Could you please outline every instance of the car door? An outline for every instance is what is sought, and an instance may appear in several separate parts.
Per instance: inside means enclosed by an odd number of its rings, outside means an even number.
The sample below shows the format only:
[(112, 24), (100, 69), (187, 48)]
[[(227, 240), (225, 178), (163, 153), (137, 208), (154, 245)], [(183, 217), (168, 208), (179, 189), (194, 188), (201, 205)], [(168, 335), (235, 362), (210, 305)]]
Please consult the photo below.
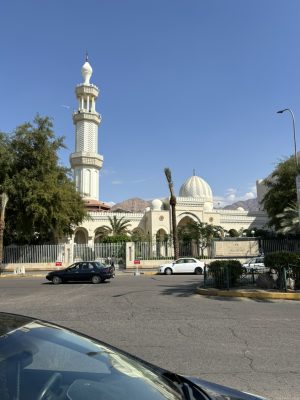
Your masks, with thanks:
[(254, 264), (253, 268), (257, 270), (265, 268), (264, 267), (264, 260), (260, 257), (258, 258), (256, 258)]
[(80, 263), (77, 263), (73, 265), (65, 270), (66, 271), (65, 278), (66, 280), (71, 281), (75, 281), (79, 280), (79, 275)]
[(91, 279), (92, 275), (93, 266), (91, 263), (87, 262), (81, 262), (79, 265), (79, 269), (78, 273), (76, 277), (76, 280), (85, 281), (87, 281)]
[(182, 259), (178, 259), (178, 261), (177, 259), (173, 265), (173, 272), (176, 273), (180, 273), (184, 272), (185, 267), (184, 264), (185, 264), (184, 261), (186, 260)]
[(186, 268), (185, 266), (186, 271), (184, 272), (189, 273), (194, 273), (195, 270), (197, 266), (196, 260), (192, 259), (187, 259), (186, 262)]

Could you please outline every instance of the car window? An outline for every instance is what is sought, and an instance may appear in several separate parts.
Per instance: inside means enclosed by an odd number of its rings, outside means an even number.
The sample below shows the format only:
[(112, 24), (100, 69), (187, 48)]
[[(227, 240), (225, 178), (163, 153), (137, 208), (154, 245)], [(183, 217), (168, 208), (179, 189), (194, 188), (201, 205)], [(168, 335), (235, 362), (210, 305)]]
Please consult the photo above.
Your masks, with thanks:
[(75, 264), (71, 265), (69, 268), (68, 266), (68, 270), (72, 271), (79, 270), (79, 268), (80, 264)]
[(183, 263), (184, 263), (184, 260), (182, 259), (178, 259), (176, 262), (176, 264)]
[(107, 268), (107, 266), (99, 262), (94, 262), (95, 267), (99, 269)]
[(84, 263), (82, 263), (80, 267), (81, 270), (85, 271), (89, 271), (93, 269), (93, 267), (92, 263), (86, 262)]

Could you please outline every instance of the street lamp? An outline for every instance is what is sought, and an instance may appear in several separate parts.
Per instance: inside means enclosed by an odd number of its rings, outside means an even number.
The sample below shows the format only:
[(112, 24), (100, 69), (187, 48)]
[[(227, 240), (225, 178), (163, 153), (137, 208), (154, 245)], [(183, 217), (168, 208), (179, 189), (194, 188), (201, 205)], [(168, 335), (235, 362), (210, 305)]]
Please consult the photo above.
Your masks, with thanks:
[(296, 134), (295, 119), (293, 111), (289, 108), (285, 108), (287, 109), (283, 109), (276, 112), (280, 114), (281, 114), (287, 111), (289, 112), (292, 118), (293, 126), (294, 149), (294, 153), (296, 169), (296, 185), (297, 201), (298, 210), (299, 222), (300, 225), (300, 176), (298, 173), (298, 162), (297, 153), (296, 138)]
[(294, 152), (296, 168), (297, 174), (298, 172), (298, 161), (297, 156), (296, 139), (296, 134), (295, 119), (293, 111), (289, 108), (288, 108), (281, 110), (277, 111), (277, 113), (281, 114), (287, 111), (291, 114), (292, 118), (293, 125), (293, 129), (294, 147)]
[(3, 237), (5, 225), (5, 210), (8, 200), (8, 196), (5, 194), (7, 193), (4, 193), (0, 194), (0, 273), (2, 268), (3, 254)]

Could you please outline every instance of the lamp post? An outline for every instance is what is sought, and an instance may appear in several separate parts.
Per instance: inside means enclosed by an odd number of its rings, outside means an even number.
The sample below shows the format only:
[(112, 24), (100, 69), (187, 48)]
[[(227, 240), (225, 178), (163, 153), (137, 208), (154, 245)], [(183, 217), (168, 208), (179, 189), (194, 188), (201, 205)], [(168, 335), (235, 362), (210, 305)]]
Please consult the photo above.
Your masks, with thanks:
[(8, 199), (8, 197), (5, 192), (0, 195), (0, 272), (1, 274), (3, 255), (3, 238), (5, 223), (5, 210)]
[(287, 109), (283, 109), (276, 112), (280, 114), (281, 114), (287, 111), (288, 112), (289, 112), (292, 118), (293, 128), (294, 149), (294, 154), (296, 170), (296, 185), (297, 201), (298, 210), (299, 222), (300, 225), (300, 176), (298, 173), (298, 160), (297, 155), (296, 136), (296, 132), (295, 117), (293, 111), (289, 108), (285, 108)]
[(298, 162), (297, 155), (296, 138), (296, 134), (295, 119), (293, 111), (289, 108), (288, 108), (281, 110), (277, 111), (277, 113), (281, 114), (287, 111), (291, 114), (292, 118), (293, 126), (293, 130), (294, 148), (294, 153), (296, 168), (297, 174), (298, 172)]

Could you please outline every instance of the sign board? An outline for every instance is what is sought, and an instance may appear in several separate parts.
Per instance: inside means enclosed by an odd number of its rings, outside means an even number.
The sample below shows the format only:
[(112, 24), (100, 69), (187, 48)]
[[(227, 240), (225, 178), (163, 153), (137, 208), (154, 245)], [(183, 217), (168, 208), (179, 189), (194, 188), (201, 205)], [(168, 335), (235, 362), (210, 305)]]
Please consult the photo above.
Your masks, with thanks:
[(140, 260), (134, 260), (134, 264), (140, 264)]
[(55, 264), (56, 267), (59, 267), (57, 266), (61, 267), (62, 266), (62, 262), (61, 261), (56, 261)]

